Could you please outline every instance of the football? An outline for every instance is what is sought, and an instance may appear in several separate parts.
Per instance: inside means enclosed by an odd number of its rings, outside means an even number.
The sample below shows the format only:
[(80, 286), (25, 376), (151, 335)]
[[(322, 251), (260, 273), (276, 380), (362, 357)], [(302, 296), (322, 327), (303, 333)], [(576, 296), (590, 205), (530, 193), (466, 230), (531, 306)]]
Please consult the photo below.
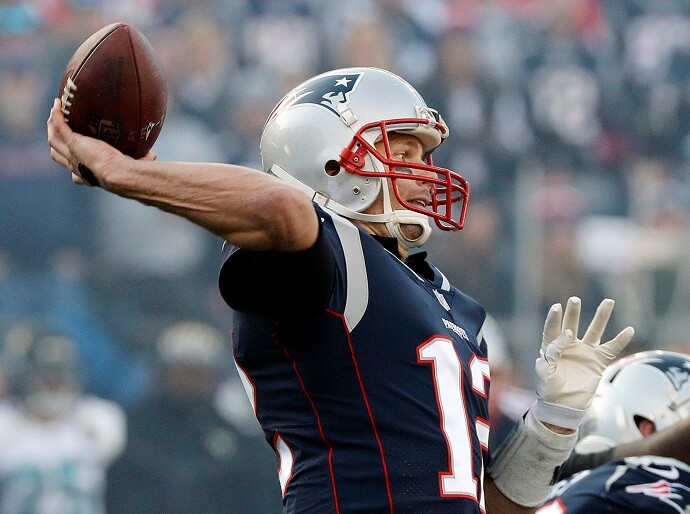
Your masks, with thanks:
[(78, 48), (69, 61), (62, 78), (58, 95), (62, 102), (62, 110), (70, 127), (76, 132), (103, 140), (128, 155), (137, 158), (144, 156), (154, 144), (162, 128), (167, 106), (167, 87), (162, 67), (151, 44), (139, 30), (123, 22), (107, 25), (92, 35)]

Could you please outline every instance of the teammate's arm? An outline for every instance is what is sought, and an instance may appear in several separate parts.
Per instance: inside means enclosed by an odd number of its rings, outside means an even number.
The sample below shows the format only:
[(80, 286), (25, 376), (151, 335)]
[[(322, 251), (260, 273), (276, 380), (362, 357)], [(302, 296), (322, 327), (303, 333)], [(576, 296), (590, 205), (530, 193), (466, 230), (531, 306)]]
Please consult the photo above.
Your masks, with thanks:
[(612, 460), (617, 460), (629, 457), (648, 455), (673, 458), (690, 465), (690, 418), (686, 418), (664, 429), (643, 438), (630, 442), (621, 444), (602, 451), (585, 454), (580, 454), (575, 450), (561, 469), (559, 479), (564, 479), (577, 472), (587, 469), (591, 469)]
[(78, 165), (86, 166), (106, 191), (144, 203), (183, 217), (219, 236), (234, 245), (253, 250), (299, 251), (311, 247), (317, 239), (319, 225), (311, 200), (301, 192), (272, 176), (249, 168), (225, 164), (158, 162), (147, 159), (136, 160), (126, 156), (107, 143), (73, 132), (65, 122), (60, 107), (60, 100), (56, 98), (48, 120), (48, 138), (52, 159), (72, 172), (75, 182), (84, 183)]
[(638, 440), (628, 443), (624, 443), (615, 447), (613, 453), (613, 459), (621, 459), (626, 457), (648, 455), (674, 458), (690, 465), (690, 418), (686, 418), (660, 431)]

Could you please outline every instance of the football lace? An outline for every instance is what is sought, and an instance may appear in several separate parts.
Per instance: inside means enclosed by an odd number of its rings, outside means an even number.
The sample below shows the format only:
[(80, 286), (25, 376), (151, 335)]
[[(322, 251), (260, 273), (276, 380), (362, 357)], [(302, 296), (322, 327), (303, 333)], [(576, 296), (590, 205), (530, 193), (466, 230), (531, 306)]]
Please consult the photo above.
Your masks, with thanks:
[(69, 116), (70, 112), (69, 108), (72, 104), (70, 100), (74, 98), (74, 93), (77, 89), (76, 85), (71, 78), (68, 78), (61, 97), (61, 101), (62, 105), (61, 110), (65, 117), (65, 121), (68, 122), (69, 121), (67, 117)]

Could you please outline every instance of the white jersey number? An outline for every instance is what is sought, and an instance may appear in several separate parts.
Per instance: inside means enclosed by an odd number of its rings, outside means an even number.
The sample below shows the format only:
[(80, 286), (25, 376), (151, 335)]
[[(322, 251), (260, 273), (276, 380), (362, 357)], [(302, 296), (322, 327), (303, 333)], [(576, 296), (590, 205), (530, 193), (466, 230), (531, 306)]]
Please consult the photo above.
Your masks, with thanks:
[[(450, 470), (439, 472), (440, 493), (442, 497), (464, 497), (474, 499), (484, 506), (483, 489), (484, 468), (482, 463), (481, 473), (479, 477), (473, 475), (472, 435), (470, 431), (470, 422), (474, 423), (479, 442), (484, 449), (488, 449), (489, 427), (487, 420), (479, 418), (470, 421), (463, 391), (463, 369), (451, 339), (437, 336), (418, 346), (418, 362), (430, 364), (433, 372), (437, 403), (439, 408), (441, 428), (447, 442)], [(473, 355), (470, 364), (472, 389), (479, 394), (486, 397), (486, 380), (490, 378), (488, 362)]]

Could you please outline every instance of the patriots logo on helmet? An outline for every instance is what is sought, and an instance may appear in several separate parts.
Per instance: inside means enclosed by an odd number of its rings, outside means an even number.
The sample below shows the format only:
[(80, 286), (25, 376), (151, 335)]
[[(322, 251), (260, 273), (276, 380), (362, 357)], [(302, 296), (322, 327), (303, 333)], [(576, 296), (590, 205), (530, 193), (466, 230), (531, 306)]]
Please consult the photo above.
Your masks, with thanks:
[(280, 111), (299, 104), (313, 104), (321, 106), (339, 117), (342, 107), (349, 104), (350, 95), (354, 92), (364, 73), (329, 75), (318, 77), (299, 88), (292, 91), (283, 99), (269, 116), (269, 121)]
[(665, 373), (668, 378), (676, 389), (679, 390), (687, 383), (690, 378), (690, 369), (688, 361), (683, 359), (672, 356), (666, 356), (662, 359), (654, 358), (649, 359), (646, 363), (655, 367)]

